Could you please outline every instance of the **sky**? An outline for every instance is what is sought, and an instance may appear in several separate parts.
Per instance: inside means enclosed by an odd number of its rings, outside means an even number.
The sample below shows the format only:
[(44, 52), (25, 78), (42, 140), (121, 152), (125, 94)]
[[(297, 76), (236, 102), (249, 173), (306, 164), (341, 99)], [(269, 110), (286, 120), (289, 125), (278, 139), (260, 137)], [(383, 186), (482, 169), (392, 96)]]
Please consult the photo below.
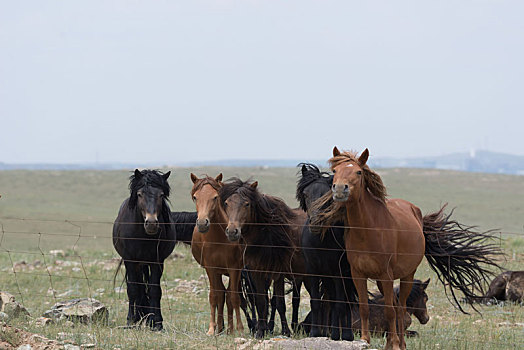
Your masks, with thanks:
[(171, 164), (226, 159), (329, 159), (333, 146), (360, 151), (367, 147), (373, 157), (407, 157), (441, 155), (478, 149), (524, 155), (524, 35), (524, 2), (499, 0), (481, 1), (272, 1), (268, 0), (216, 1), (0, 1), (0, 163), (88, 163), (141, 162)]

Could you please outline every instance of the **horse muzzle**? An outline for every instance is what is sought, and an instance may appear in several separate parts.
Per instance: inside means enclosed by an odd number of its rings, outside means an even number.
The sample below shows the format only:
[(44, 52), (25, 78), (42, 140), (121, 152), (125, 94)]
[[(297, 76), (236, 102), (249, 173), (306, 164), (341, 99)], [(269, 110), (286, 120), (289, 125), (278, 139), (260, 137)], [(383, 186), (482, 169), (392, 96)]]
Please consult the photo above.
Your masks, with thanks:
[(145, 220), (144, 221), (144, 228), (146, 232), (146, 234), (151, 235), (155, 235), (158, 233), (159, 227), (159, 223), (157, 218), (146, 216)]
[(229, 225), (226, 229), (226, 235), (229, 241), (234, 242), (239, 240), (241, 236), (241, 229), (239, 228), (230, 228)]
[(210, 227), (210, 220), (206, 218), (207, 219), (197, 219), (196, 224), (197, 228), (200, 233), (206, 233), (209, 231)]
[(333, 200), (337, 202), (344, 202), (348, 200), (350, 192), (349, 188), (350, 187), (346, 184), (343, 185), (333, 184), (332, 188)]

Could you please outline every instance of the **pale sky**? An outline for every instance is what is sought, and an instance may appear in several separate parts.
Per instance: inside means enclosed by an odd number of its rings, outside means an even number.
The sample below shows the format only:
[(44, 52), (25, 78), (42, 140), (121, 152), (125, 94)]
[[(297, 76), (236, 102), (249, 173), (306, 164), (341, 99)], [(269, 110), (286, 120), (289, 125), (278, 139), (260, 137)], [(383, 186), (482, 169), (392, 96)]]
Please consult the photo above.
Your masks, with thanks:
[(22, 1), (0, 0), (0, 162), (15, 163), (152, 162), (170, 163), (226, 159), (328, 159), (333, 147), (360, 150), (368, 146), (372, 156), (429, 156), (480, 149), (524, 155), (524, 1), (435, 1), (253, 1)]

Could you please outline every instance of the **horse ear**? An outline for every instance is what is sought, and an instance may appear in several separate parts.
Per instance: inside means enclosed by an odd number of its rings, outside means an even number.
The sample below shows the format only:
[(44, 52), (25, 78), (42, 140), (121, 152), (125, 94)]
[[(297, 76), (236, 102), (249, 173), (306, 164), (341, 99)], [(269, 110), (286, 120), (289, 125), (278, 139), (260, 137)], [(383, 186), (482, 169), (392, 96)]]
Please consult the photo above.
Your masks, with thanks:
[(358, 160), (360, 166), (364, 166), (365, 165), (367, 161), (369, 156), (369, 152), (367, 148), (362, 152)]
[(191, 173), (190, 176), (192, 182), (195, 183), (198, 181), (198, 178), (195, 174)]
[(140, 179), (142, 177), (142, 173), (137, 169), (135, 169), (134, 174), (134, 175), (136, 179)]
[(220, 174), (216, 176), (215, 181), (219, 183), (221, 182), (223, 178), (223, 174), (221, 172)]
[(423, 285), (423, 289), (425, 290), (429, 284), (430, 282), (430, 278), (429, 278), (425, 281), (424, 281), (422, 285)]
[(336, 146), (334, 146), (333, 151), (333, 157), (336, 157), (340, 155), (340, 152)]
[(307, 172), (307, 168), (305, 164), (303, 164), (301, 170), (303, 176), (305, 176)]
[(169, 171), (162, 176), (164, 180), (166, 180), (166, 182), (169, 177), (171, 173), (171, 171)]
[(258, 185), (258, 181), (253, 182), (250, 186), (251, 188), (256, 189)]

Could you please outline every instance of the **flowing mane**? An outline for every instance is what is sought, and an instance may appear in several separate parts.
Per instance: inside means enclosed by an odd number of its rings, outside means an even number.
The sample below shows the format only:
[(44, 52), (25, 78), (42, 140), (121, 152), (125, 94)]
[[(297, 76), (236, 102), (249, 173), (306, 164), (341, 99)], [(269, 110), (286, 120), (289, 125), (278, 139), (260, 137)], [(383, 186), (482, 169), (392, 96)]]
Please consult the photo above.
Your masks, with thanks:
[(297, 215), (288, 207), (284, 201), (279, 198), (272, 196), (263, 194), (256, 188), (252, 187), (250, 181), (243, 181), (238, 178), (231, 178), (224, 183), (219, 193), (220, 199), (223, 205), (228, 198), (234, 194), (238, 194), (242, 199), (251, 203), (252, 212), (254, 216), (253, 223), (249, 223), (242, 232), (245, 241), (247, 245), (246, 250), (246, 261), (250, 268), (274, 272), (284, 271), (289, 268), (291, 257), (296, 248), (290, 235), (291, 226)]
[[(344, 204), (334, 201), (332, 197), (332, 193), (328, 192), (312, 204), (312, 210), (318, 213), (312, 217), (310, 223), (312, 232), (320, 232), (324, 234), (328, 227), (333, 225), (334, 223), (344, 221), (347, 225), (347, 219)], [(363, 173), (363, 177), (366, 189), (371, 196), (381, 203), (385, 205), (386, 201), (387, 193), (385, 186), (380, 176), (375, 171), (371, 170), (367, 164), (363, 165), (359, 164), (357, 153), (352, 151), (343, 151), (337, 156), (332, 157), (328, 161), (332, 170), (333, 169), (343, 163), (353, 162), (361, 167)]]
[(308, 186), (317, 181), (321, 179), (324, 180), (327, 184), (331, 185), (333, 177), (333, 175), (331, 175), (327, 172), (322, 172), (316, 165), (309, 163), (301, 163), (297, 165), (302, 169), (306, 168), (306, 172), (299, 170), (299, 172), (301, 175), (297, 183), (296, 198), (300, 204), (300, 208), (307, 212), (308, 208), (307, 209), (306, 199), (304, 195), (304, 191)]
[(147, 169), (140, 172), (142, 176), (138, 177), (133, 173), (129, 178), (130, 182), (129, 187), (130, 192), (130, 196), (128, 204), (131, 209), (135, 208), (137, 201), (137, 193), (139, 189), (150, 186), (161, 189), (164, 194), (164, 204), (167, 205), (168, 198), (170, 194), (170, 186), (168, 182), (164, 178), (164, 173), (160, 171), (156, 170), (149, 170)]
[(361, 167), (363, 174), (364, 182), (367, 190), (378, 200), (385, 204), (386, 199), (387, 195), (386, 189), (381, 178), (377, 173), (370, 169), (367, 164), (363, 165), (359, 164), (357, 153), (353, 151), (343, 151), (337, 156), (332, 157), (328, 161), (332, 169), (344, 163), (353, 162)]

